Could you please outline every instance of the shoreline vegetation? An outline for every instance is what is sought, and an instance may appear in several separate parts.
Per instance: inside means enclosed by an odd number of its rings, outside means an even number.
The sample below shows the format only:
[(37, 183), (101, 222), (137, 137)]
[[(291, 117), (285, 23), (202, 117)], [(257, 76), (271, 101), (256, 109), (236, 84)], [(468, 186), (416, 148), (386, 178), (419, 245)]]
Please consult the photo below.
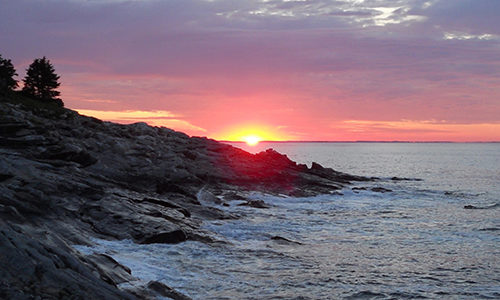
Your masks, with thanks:
[(120, 285), (135, 280), (129, 268), (120, 264), (106, 254), (83, 255), (70, 245), (92, 245), (93, 239), (118, 240), (129, 239), (139, 244), (162, 243), (181, 243), (188, 240), (202, 242), (215, 247), (226, 242), (200, 227), (204, 220), (239, 218), (222, 210), (218, 206), (245, 205), (263, 210), (269, 205), (261, 200), (250, 200), (247, 193), (255, 191), (267, 194), (302, 197), (334, 193), (355, 181), (371, 181), (377, 178), (350, 175), (313, 163), (311, 167), (293, 162), (287, 156), (270, 149), (253, 155), (233, 146), (202, 137), (191, 137), (167, 128), (152, 127), (144, 123), (121, 125), (82, 115), (53, 103), (44, 103), (28, 98), (15, 91), (0, 97), (0, 220), (0, 299), (30, 299), (38, 297), (45, 299), (149, 299), (157, 297), (168, 297), (174, 299), (190, 299), (162, 283), (154, 281), (139, 287)]

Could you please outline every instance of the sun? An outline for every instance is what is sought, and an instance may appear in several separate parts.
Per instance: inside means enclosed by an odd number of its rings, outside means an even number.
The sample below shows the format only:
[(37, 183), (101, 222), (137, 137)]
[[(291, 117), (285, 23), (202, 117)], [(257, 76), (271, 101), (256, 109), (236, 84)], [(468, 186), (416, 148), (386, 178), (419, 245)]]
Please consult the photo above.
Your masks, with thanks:
[(245, 142), (249, 146), (255, 146), (264, 141), (280, 141), (289, 140), (293, 139), (290, 136), (280, 133), (275, 126), (266, 125), (258, 124), (244, 124), (242, 125), (235, 125), (231, 127), (224, 130), (217, 134), (215, 134), (213, 138), (217, 140), (231, 142)]
[(253, 135), (249, 135), (251, 136), (247, 136), (243, 137), (243, 140), (250, 146), (254, 146), (258, 144), (261, 140), (261, 138), (257, 136)]

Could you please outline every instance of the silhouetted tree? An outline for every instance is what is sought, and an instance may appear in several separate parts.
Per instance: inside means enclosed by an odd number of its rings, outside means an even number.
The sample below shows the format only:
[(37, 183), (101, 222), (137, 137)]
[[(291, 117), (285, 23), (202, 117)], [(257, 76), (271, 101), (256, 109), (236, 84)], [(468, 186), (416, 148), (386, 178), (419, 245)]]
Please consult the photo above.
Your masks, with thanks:
[(0, 54), (0, 94), (4, 94), (8, 92), (9, 91), (11, 91), (18, 86), (17, 81), (12, 77), (17, 76), (17, 75), (16, 71), (10, 59), (4, 59)]
[(60, 77), (55, 72), (54, 68), (50, 62), (46, 57), (34, 59), (34, 62), (28, 67), (26, 76), (23, 81), (24, 83), (23, 92), (32, 97), (45, 101), (55, 102), (63, 106), (62, 101), (56, 97), (60, 95), (60, 92), (56, 90), (60, 85), (58, 81)]

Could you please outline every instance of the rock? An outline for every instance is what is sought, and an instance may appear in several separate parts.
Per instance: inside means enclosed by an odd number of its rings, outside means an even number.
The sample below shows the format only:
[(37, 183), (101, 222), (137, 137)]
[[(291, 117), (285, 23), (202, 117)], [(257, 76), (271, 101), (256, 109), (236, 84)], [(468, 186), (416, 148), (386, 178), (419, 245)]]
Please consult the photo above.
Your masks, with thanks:
[(155, 292), (159, 295), (165, 297), (176, 300), (191, 300), (191, 298), (171, 288), (160, 282), (156, 281), (150, 281), (147, 286), (149, 289)]
[[(251, 191), (276, 194), (311, 196), (338, 190), (351, 181), (368, 181), (373, 179), (345, 174), (314, 164), (309, 168), (291, 161), (287, 156), (270, 149), (254, 155), (229, 145), (205, 138), (193, 138), (172, 129), (152, 127), (144, 123), (122, 125), (82, 116), (73, 111), (52, 106), (26, 106), (0, 95), (0, 298), (13, 299), (131, 299), (173, 295), (168, 287), (159, 283), (150, 284), (140, 291), (118, 289), (116, 285), (132, 280), (128, 269), (107, 255), (99, 254), (84, 256), (67, 245), (90, 244), (95, 239), (116, 240), (129, 239), (141, 244), (162, 243), (179, 243), (190, 239), (206, 243), (220, 243), (213, 235), (200, 227), (204, 220), (233, 219), (239, 217), (211, 205), (200, 205), (200, 202), (227, 205), (223, 200), (245, 200), (242, 205), (258, 208), (270, 208), (263, 200), (248, 200), (244, 195)], [(278, 242), (288, 242), (283, 239), (273, 239)]]
[(367, 187), (354, 187), (353, 186), (352, 191), (367, 190)]
[(156, 204), (160, 205), (164, 207), (173, 208), (177, 210), (182, 213), (185, 217), (191, 217), (191, 213), (187, 209), (180, 206), (169, 201), (165, 200), (155, 199), (146, 197), (146, 198), (143, 199), (142, 202), (147, 202)]
[(414, 178), (398, 177), (392, 177), (391, 180), (396, 181), (421, 181), (423, 180), (418, 178)]
[(187, 236), (185, 232), (181, 230), (175, 230), (175, 231), (159, 233), (148, 237), (139, 243), (142, 244), (156, 244), (154, 243), (172, 244), (179, 243), (187, 240)]
[(238, 204), (238, 206), (247, 206), (257, 208), (269, 208), (271, 207), (262, 200), (249, 200), (246, 202)]
[(122, 265), (117, 262), (111, 257), (105, 254), (91, 254), (93, 255), (86, 256), (85, 259), (88, 263), (92, 264), (98, 271), (101, 277), (104, 281), (108, 283), (116, 286), (121, 283), (130, 281), (134, 279), (131, 274), (131, 270), (127, 267)]
[(311, 168), (309, 169), (316, 171), (323, 171), (325, 168), (319, 164), (315, 162), (312, 162)]
[(47, 140), (44, 136), (40, 135), (25, 135), (25, 136), (9, 138), (0, 138), (0, 146), (7, 148), (23, 148), (36, 146), (45, 145)]
[(105, 281), (100, 277), (98, 272), (94, 273), (91, 266), (80, 260), (67, 244), (56, 235), (25, 226), (12, 226), (7, 224), (0, 218), (0, 278), (0, 298), (5, 299), (115, 299), (136, 299), (131, 294), (121, 291), (113, 285)]
[(281, 244), (292, 244), (303, 245), (302, 243), (295, 241), (293, 241), (289, 239), (279, 236), (274, 236), (270, 238), (272, 239), (271, 240), (275, 241)]
[(370, 189), (371, 191), (375, 192), (384, 193), (388, 192), (392, 192), (392, 190), (390, 189), (385, 188), (381, 187), (374, 187)]
[(29, 128), (29, 124), (28, 124), (21, 122), (5, 120), (4, 121), (0, 121), (0, 136), (7, 137), (16, 137), (21, 136), (20, 132)]
[(14, 175), (10, 174), (0, 174), (0, 182), (1, 182), (5, 181), (14, 177)]
[(247, 198), (237, 194), (236, 192), (230, 192), (225, 194), (224, 193), (223, 199), (227, 201), (240, 200), (247, 200)]
[(179, 185), (175, 183), (169, 182), (171, 181), (166, 181), (162, 179), (160, 179), (156, 184), (156, 191), (158, 194), (175, 193), (181, 194), (183, 195), (192, 196), (191, 192)]
[(202, 188), (197, 194), (197, 200), (201, 203), (208, 203), (221, 204), (224, 202), (223, 201), (204, 188)]
[(482, 228), (478, 230), (480, 231), (500, 231), (500, 228), (496, 227), (486, 227), (488, 228)]
[(73, 145), (67, 145), (62, 147), (52, 147), (48, 149), (44, 152), (38, 155), (38, 158), (52, 160), (56, 160), (69, 161), (78, 163), (82, 167), (86, 167), (95, 164), (98, 160), (87, 152)]
[(498, 208), (500, 207), (500, 203), (496, 203), (488, 206), (482, 206), (466, 205), (465, 204), (464, 209), (489, 209)]

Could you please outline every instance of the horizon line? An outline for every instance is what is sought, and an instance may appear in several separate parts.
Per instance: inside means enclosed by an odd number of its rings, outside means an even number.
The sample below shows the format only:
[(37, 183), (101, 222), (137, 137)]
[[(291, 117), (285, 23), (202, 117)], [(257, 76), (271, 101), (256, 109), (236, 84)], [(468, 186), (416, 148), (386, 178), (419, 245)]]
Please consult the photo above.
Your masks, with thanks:
[[(258, 143), (500, 143), (500, 141), (445, 141), (447, 140), (441, 141), (401, 141), (397, 140), (391, 141), (366, 140), (346, 141), (313, 140), (310, 141), (306, 140), (282, 140), (278, 141), (268, 140), (263, 140)], [(226, 143), (246, 143), (245, 141), (237, 140), (239, 141), (223, 140), (217, 140), (215, 141)]]

